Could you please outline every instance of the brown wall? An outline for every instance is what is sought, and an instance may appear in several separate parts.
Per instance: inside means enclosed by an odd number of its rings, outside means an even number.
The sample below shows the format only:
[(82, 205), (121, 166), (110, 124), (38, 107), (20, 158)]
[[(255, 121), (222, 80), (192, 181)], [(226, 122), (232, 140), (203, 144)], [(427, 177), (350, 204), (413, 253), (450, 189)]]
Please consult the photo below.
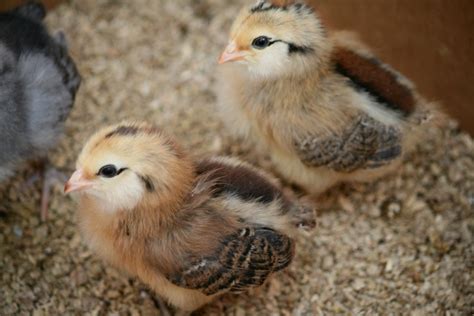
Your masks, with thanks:
[[(29, 0), (0, 0), (0, 11), (3, 11), (8, 10), (28, 1)], [(42, 3), (49, 9), (53, 8), (55, 6), (61, 2), (63, 2), (63, 0), (41, 0)]]
[(414, 81), (423, 94), (430, 100), (440, 101), (448, 112), (460, 120), (463, 128), (474, 134), (474, 0), (311, 0), (327, 26), (332, 29), (347, 29), (357, 31), (365, 42), (369, 44), (383, 60), (387, 62)]

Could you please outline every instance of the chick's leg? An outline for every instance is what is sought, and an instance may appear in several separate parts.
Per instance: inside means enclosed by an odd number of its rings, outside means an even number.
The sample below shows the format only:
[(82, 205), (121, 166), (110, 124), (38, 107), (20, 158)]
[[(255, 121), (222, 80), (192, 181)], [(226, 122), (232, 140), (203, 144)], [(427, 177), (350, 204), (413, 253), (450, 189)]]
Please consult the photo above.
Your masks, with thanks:
[(65, 175), (54, 168), (48, 165), (46, 165), (43, 174), (43, 179), (41, 195), (40, 217), (42, 221), (46, 221), (48, 217), (48, 213), (50, 196), (52, 188), (55, 184), (62, 184), (66, 182), (67, 178)]
[[(305, 198), (300, 198), (298, 202), (292, 205), (288, 211), (292, 221), (295, 227), (304, 229), (305, 230), (312, 230), (316, 225), (316, 212), (315, 208), (312, 203), (309, 199), (304, 197)], [(292, 191), (288, 189), (284, 189), (285, 195), (291, 199), (296, 201), (296, 195)]]
[(317, 222), (316, 221), (316, 213), (314, 207), (308, 204), (301, 203), (303, 204), (296, 206), (291, 209), (291, 213), (293, 222), (297, 228), (301, 228), (305, 230), (311, 230), (316, 227)]
[(41, 159), (34, 162), (32, 166), (35, 170), (35, 174), (30, 177), (26, 182), (26, 186), (33, 186), (37, 181), (41, 181), (41, 192), (40, 213), (40, 217), (42, 221), (46, 221), (48, 216), (48, 209), (50, 197), (51, 190), (54, 185), (58, 183), (62, 184), (67, 180), (66, 176), (52, 167), (47, 159)]

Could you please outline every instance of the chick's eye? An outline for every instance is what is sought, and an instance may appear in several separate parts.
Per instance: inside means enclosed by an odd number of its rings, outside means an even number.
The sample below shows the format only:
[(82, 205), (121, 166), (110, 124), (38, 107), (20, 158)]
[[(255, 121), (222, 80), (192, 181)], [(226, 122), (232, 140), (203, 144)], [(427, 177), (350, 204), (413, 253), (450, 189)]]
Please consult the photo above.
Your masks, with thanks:
[(101, 177), (111, 178), (117, 175), (118, 173), (117, 168), (113, 165), (106, 165), (102, 167), (101, 167), (98, 173), (98, 175), (103, 176)]
[(269, 46), (271, 42), (269, 37), (264, 36), (260, 36), (256, 38), (255, 38), (252, 43), (252, 46), (257, 49), (263, 49)]

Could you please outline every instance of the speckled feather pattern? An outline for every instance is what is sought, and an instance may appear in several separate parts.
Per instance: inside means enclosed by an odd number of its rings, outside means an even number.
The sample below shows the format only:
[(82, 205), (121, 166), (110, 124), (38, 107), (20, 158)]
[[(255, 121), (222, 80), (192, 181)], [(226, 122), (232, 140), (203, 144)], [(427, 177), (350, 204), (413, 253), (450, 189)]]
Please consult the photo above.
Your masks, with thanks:
[(199, 258), (186, 258), (183, 269), (168, 277), (171, 282), (181, 287), (199, 290), (208, 295), (229, 292), (238, 293), (263, 285), (271, 273), (276, 272), (288, 266), (291, 262), (294, 252), (294, 243), (290, 238), (271, 229), (262, 227), (253, 228), (249, 226), (231, 235), (224, 237), (220, 245), (216, 250), (215, 254), (209, 257)]
[(307, 138), (296, 143), (298, 153), (301, 160), (309, 166), (317, 167), (326, 166), (340, 172), (350, 172), (360, 168), (376, 168), (390, 163), (401, 156), (401, 138), (400, 131), (396, 128), (392, 126), (386, 126), (368, 116), (362, 116), (353, 122), (352, 126), (348, 127), (342, 134), (324, 139), (311, 138)]

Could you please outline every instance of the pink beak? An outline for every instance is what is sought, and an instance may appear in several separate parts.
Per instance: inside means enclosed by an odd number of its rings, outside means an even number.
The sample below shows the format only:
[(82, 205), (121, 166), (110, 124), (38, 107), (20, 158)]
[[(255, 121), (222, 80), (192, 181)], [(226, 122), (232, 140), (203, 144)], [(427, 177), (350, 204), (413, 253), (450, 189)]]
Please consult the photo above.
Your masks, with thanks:
[(78, 191), (85, 189), (91, 186), (92, 186), (92, 181), (85, 179), (82, 169), (79, 169), (74, 172), (70, 178), (66, 183), (64, 187), (64, 193), (67, 194), (71, 192)]
[(227, 62), (240, 60), (244, 58), (245, 56), (245, 52), (240, 51), (237, 47), (234, 41), (233, 41), (228, 44), (228, 45), (225, 50), (220, 57), (219, 61), (219, 65)]

